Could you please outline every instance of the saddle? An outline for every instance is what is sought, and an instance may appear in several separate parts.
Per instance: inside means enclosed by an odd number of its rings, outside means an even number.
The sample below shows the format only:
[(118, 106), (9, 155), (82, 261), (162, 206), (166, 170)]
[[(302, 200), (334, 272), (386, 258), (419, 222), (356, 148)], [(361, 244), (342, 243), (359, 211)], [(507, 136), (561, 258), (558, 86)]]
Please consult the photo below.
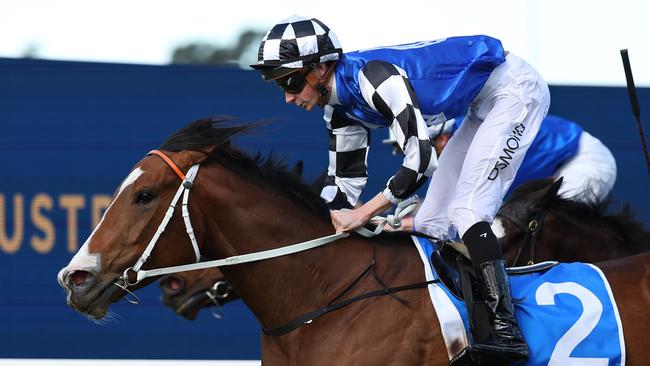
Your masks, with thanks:
[[(472, 264), (466, 254), (462, 253), (447, 242), (436, 243), (437, 250), (433, 252), (430, 259), (433, 267), (438, 275), (441, 281), (451, 292), (456, 297), (461, 300), (465, 299), (463, 284), (464, 270), (470, 275), (474, 277), (474, 272)], [(524, 274), (547, 270), (558, 264), (556, 261), (546, 261), (530, 265), (513, 267), (506, 268), (507, 275), (513, 275)]]
[[(466, 255), (461, 253), (446, 242), (441, 242), (436, 244), (437, 250), (432, 253), (430, 260), (442, 284), (457, 298), (464, 302), (468, 312), (469, 322), (471, 330), (470, 343), (476, 343), (486, 339), (489, 334), (490, 324), (489, 313), (471, 262)], [(545, 270), (557, 265), (557, 262), (543, 262), (533, 265), (507, 268), (506, 272), (510, 275), (523, 274)], [(453, 365), (470, 365), (477, 364), (470, 360), (457, 360)]]

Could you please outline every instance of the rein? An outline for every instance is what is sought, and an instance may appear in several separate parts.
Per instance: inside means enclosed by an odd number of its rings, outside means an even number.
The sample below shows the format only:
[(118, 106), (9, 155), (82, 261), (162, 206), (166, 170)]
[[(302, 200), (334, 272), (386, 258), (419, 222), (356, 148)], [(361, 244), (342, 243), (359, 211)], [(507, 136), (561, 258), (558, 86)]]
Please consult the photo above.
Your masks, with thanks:
[[(193, 186), (200, 164), (195, 164), (188, 170), (187, 174), (183, 174), (176, 164), (160, 150), (153, 150), (147, 155), (155, 155), (160, 157), (179, 177), (182, 181), (165, 215), (156, 232), (140, 257), (133, 266), (126, 269), (118, 280), (122, 281), (122, 285), (115, 284), (124, 289), (137, 284), (145, 278), (178, 272), (239, 264), (268, 259), (286, 255), (318, 247), (348, 236), (348, 233), (343, 232), (292, 245), (274, 249), (230, 257), (223, 259), (204, 262), (200, 262), (201, 256), (189, 215), (188, 205), (190, 190)], [(175, 211), (176, 205), (182, 194), (183, 198), (182, 205), (182, 214), (187, 233), (191, 240), (196, 257), (196, 263), (149, 270), (140, 269), (150, 256), (159, 238), (166, 228)], [(136, 280), (132, 283), (128, 277), (130, 270), (136, 274)]]
[[(228, 257), (223, 259), (201, 262), (201, 254), (190, 219), (188, 207), (190, 190), (193, 186), (200, 164), (196, 164), (189, 168), (187, 174), (183, 174), (179, 167), (166, 155), (158, 150), (152, 150), (146, 155), (154, 155), (160, 157), (174, 172), (182, 181), (165, 215), (156, 232), (140, 257), (133, 266), (127, 268), (119, 279), (123, 282), (119, 287), (124, 289), (137, 284), (145, 278), (186, 271), (234, 265), (269, 259), (299, 252), (315, 248), (349, 236), (348, 232), (342, 232), (287, 246), (263, 251)], [(182, 214), (187, 233), (191, 241), (196, 258), (196, 263), (148, 270), (143, 270), (142, 267), (150, 256), (158, 240), (166, 228), (175, 211), (176, 206), (182, 194), (183, 199), (182, 204)], [(386, 218), (380, 217), (372, 218), (380, 221), (375, 230), (371, 231), (362, 227), (356, 230), (360, 235), (368, 238), (379, 234), (387, 224), (395, 228), (399, 227), (401, 219), (413, 210), (419, 199), (416, 195), (398, 204), (395, 215), (390, 215)], [(135, 282), (130, 282), (129, 277), (130, 270), (136, 274)]]
[[(161, 158), (176, 174), (182, 181), (160, 225), (141, 256), (132, 267), (127, 268), (119, 279), (122, 283), (115, 282), (116, 285), (135, 297), (128, 287), (137, 284), (145, 278), (178, 272), (222, 266), (234, 265), (273, 258), (303, 251), (318, 247), (348, 236), (347, 231), (279, 248), (230, 257), (223, 259), (204, 262), (200, 262), (201, 256), (191, 223), (188, 210), (189, 194), (199, 169), (199, 164), (193, 165), (185, 175), (172, 160), (162, 152), (158, 150), (153, 150), (147, 155), (155, 155)], [(378, 296), (389, 295), (401, 303), (406, 305), (407, 301), (394, 294), (403, 291), (427, 286), (439, 280), (433, 280), (395, 287), (388, 287), (376, 272), (375, 267), (376, 251), (374, 242), (369, 241), (372, 247), (372, 261), (361, 274), (326, 306), (303, 315), (288, 322), (281, 326), (270, 329), (263, 329), (264, 333), (271, 336), (278, 336), (289, 332), (305, 324), (309, 324), (316, 318), (324, 314), (344, 307), (359, 300)], [(182, 207), (182, 213), (187, 234), (190, 238), (197, 259), (195, 263), (191, 264), (148, 270), (140, 269), (150, 256), (159, 238), (164, 231), (174, 212), (181, 195), (183, 196)], [(398, 204), (394, 215), (390, 215), (386, 218), (376, 216), (372, 219), (379, 222), (375, 230), (371, 231), (362, 227), (355, 231), (359, 234), (367, 238), (378, 235), (387, 224), (395, 228), (399, 228), (401, 219), (414, 209), (418, 200), (417, 195)], [(375, 279), (383, 288), (368, 292), (342, 301), (336, 302), (357, 286), (368, 273), (372, 273)], [(133, 271), (136, 275), (136, 282), (129, 282), (129, 271)], [(133, 304), (138, 301), (127, 300)], [(208, 296), (215, 300), (210, 292)], [(221, 318), (219, 313), (216, 318)]]
[(519, 248), (516, 256), (511, 266), (516, 266), (517, 263), (525, 247), (530, 243), (530, 257), (526, 264), (527, 265), (531, 265), (535, 264), (536, 241), (537, 237), (542, 230), (543, 225), (547, 212), (546, 210), (542, 210), (534, 215), (527, 225), (516, 219), (510, 216), (498, 213), (497, 214), (498, 217), (502, 217), (512, 222), (520, 229), (525, 232), (524, 240)]

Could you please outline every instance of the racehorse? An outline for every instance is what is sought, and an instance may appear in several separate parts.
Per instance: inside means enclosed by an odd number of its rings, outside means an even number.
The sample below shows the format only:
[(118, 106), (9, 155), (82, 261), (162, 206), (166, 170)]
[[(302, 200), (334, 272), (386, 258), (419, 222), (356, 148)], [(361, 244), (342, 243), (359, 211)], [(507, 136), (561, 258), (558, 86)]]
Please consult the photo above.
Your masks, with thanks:
[(565, 262), (581, 261), (590, 263), (619, 258), (645, 252), (650, 250), (650, 233), (627, 206), (615, 213), (608, 213), (612, 202), (585, 202), (562, 197), (557, 194), (563, 180), (544, 179), (528, 182), (515, 189), (512, 195), (500, 208), (493, 226), (502, 246), (507, 263), (512, 266), (550, 260)]
[[(218, 307), (239, 298), (239, 297), (231, 288), (218, 268), (210, 268), (208, 269), (183, 272), (167, 275), (160, 280), (160, 287), (163, 293), (162, 300), (164, 304), (172, 309), (179, 315), (184, 317), (189, 320), (195, 320), (201, 308), (214, 306)], [(215, 311), (213, 314), (218, 318), (222, 317), (220, 311)]]
[[(171, 220), (153, 251), (145, 252), (152, 237), (156, 237), (158, 224), (164, 220), (166, 211), (181, 212), (181, 207), (169, 205), (176, 193), (191, 186), (192, 198), (185, 207), (189, 212), (201, 255), (211, 258), (223, 258), (277, 248), (333, 234), (328, 211), (320, 197), (273, 160), (249, 157), (229, 144), (231, 137), (248, 129), (240, 126), (225, 126), (222, 120), (204, 119), (191, 124), (174, 135), (161, 146), (170, 162), (156, 154), (141, 159), (122, 183), (104, 217), (69, 265), (59, 272), (58, 279), (67, 292), (69, 306), (93, 318), (102, 318), (110, 304), (125, 295), (125, 288), (138, 289), (154, 279), (135, 280), (135, 263), (144, 257), (144, 268), (164, 267), (194, 262), (198, 256), (189, 242), (182, 219)], [(426, 288), (405, 286), (425, 281), (419, 254), (408, 235), (394, 232), (370, 239), (354, 234), (317, 248), (271, 259), (222, 267), (223, 273), (260, 322), (265, 333), (262, 339), (262, 361), (265, 365), (384, 364), (415, 365), (447, 365), (449, 356)], [(627, 359), (630, 364), (647, 364), (650, 360), (650, 348), (645, 333), (650, 327), (650, 316), (646, 310), (650, 305), (650, 256), (644, 254), (609, 263), (604, 267), (617, 300), (627, 343)], [(302, 315), (325, 307), (334, 302), (379, 290), (388, 296), (366, 297), (326, 313), (305, 324), (300, 323), (280, 336), (277, 331)], [(180, 185), (179, 177), (185, 177), (200, 162), (200, 170), (195, 181)], [(405, 285), (399, 293), (386, 290)]]

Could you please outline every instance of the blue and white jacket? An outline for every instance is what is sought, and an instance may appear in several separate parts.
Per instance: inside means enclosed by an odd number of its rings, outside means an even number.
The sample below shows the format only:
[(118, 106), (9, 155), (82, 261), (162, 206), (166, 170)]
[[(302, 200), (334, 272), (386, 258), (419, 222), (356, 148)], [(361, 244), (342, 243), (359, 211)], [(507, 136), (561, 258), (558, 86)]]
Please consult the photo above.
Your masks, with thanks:
[(478, 94), (494, 69), (505, 61), (505, 53), (499, 40), (482, 35), (458, 37), (364, 50), (342, 54), (334, 73), (335, 80), (332, 94), (326, 107), (324, 116), (330, 136), (329, 148), (330, 160), (327, 180), (321, 195), (333, 208), (354, 206), (367, 182), (367, 157), (369, 142), (369, 129), (389, 127), (395, 136), (398, 144), (405, 154), (404, 162), (395, 175), (390, 178), (383, 193), (391, 202), (396, 203), (410, 195), (429, 178), (437, 166), (437, 159), (426, 131), (427, 125), (441, 123), (465, 110)]

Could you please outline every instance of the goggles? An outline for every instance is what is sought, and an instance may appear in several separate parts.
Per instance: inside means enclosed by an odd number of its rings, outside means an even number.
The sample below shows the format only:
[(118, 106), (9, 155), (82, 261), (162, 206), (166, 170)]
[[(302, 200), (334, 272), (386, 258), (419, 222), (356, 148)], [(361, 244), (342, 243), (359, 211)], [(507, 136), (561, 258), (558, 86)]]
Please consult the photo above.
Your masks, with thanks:
[(307, 81), (306, 76), (312, 69), (307, 69), (301, 72), (302, 68), (290, 74), (275, 80), (279, 87), (284, 91), (290, 94), (297, 94), (301, 92), (304, 88)]

